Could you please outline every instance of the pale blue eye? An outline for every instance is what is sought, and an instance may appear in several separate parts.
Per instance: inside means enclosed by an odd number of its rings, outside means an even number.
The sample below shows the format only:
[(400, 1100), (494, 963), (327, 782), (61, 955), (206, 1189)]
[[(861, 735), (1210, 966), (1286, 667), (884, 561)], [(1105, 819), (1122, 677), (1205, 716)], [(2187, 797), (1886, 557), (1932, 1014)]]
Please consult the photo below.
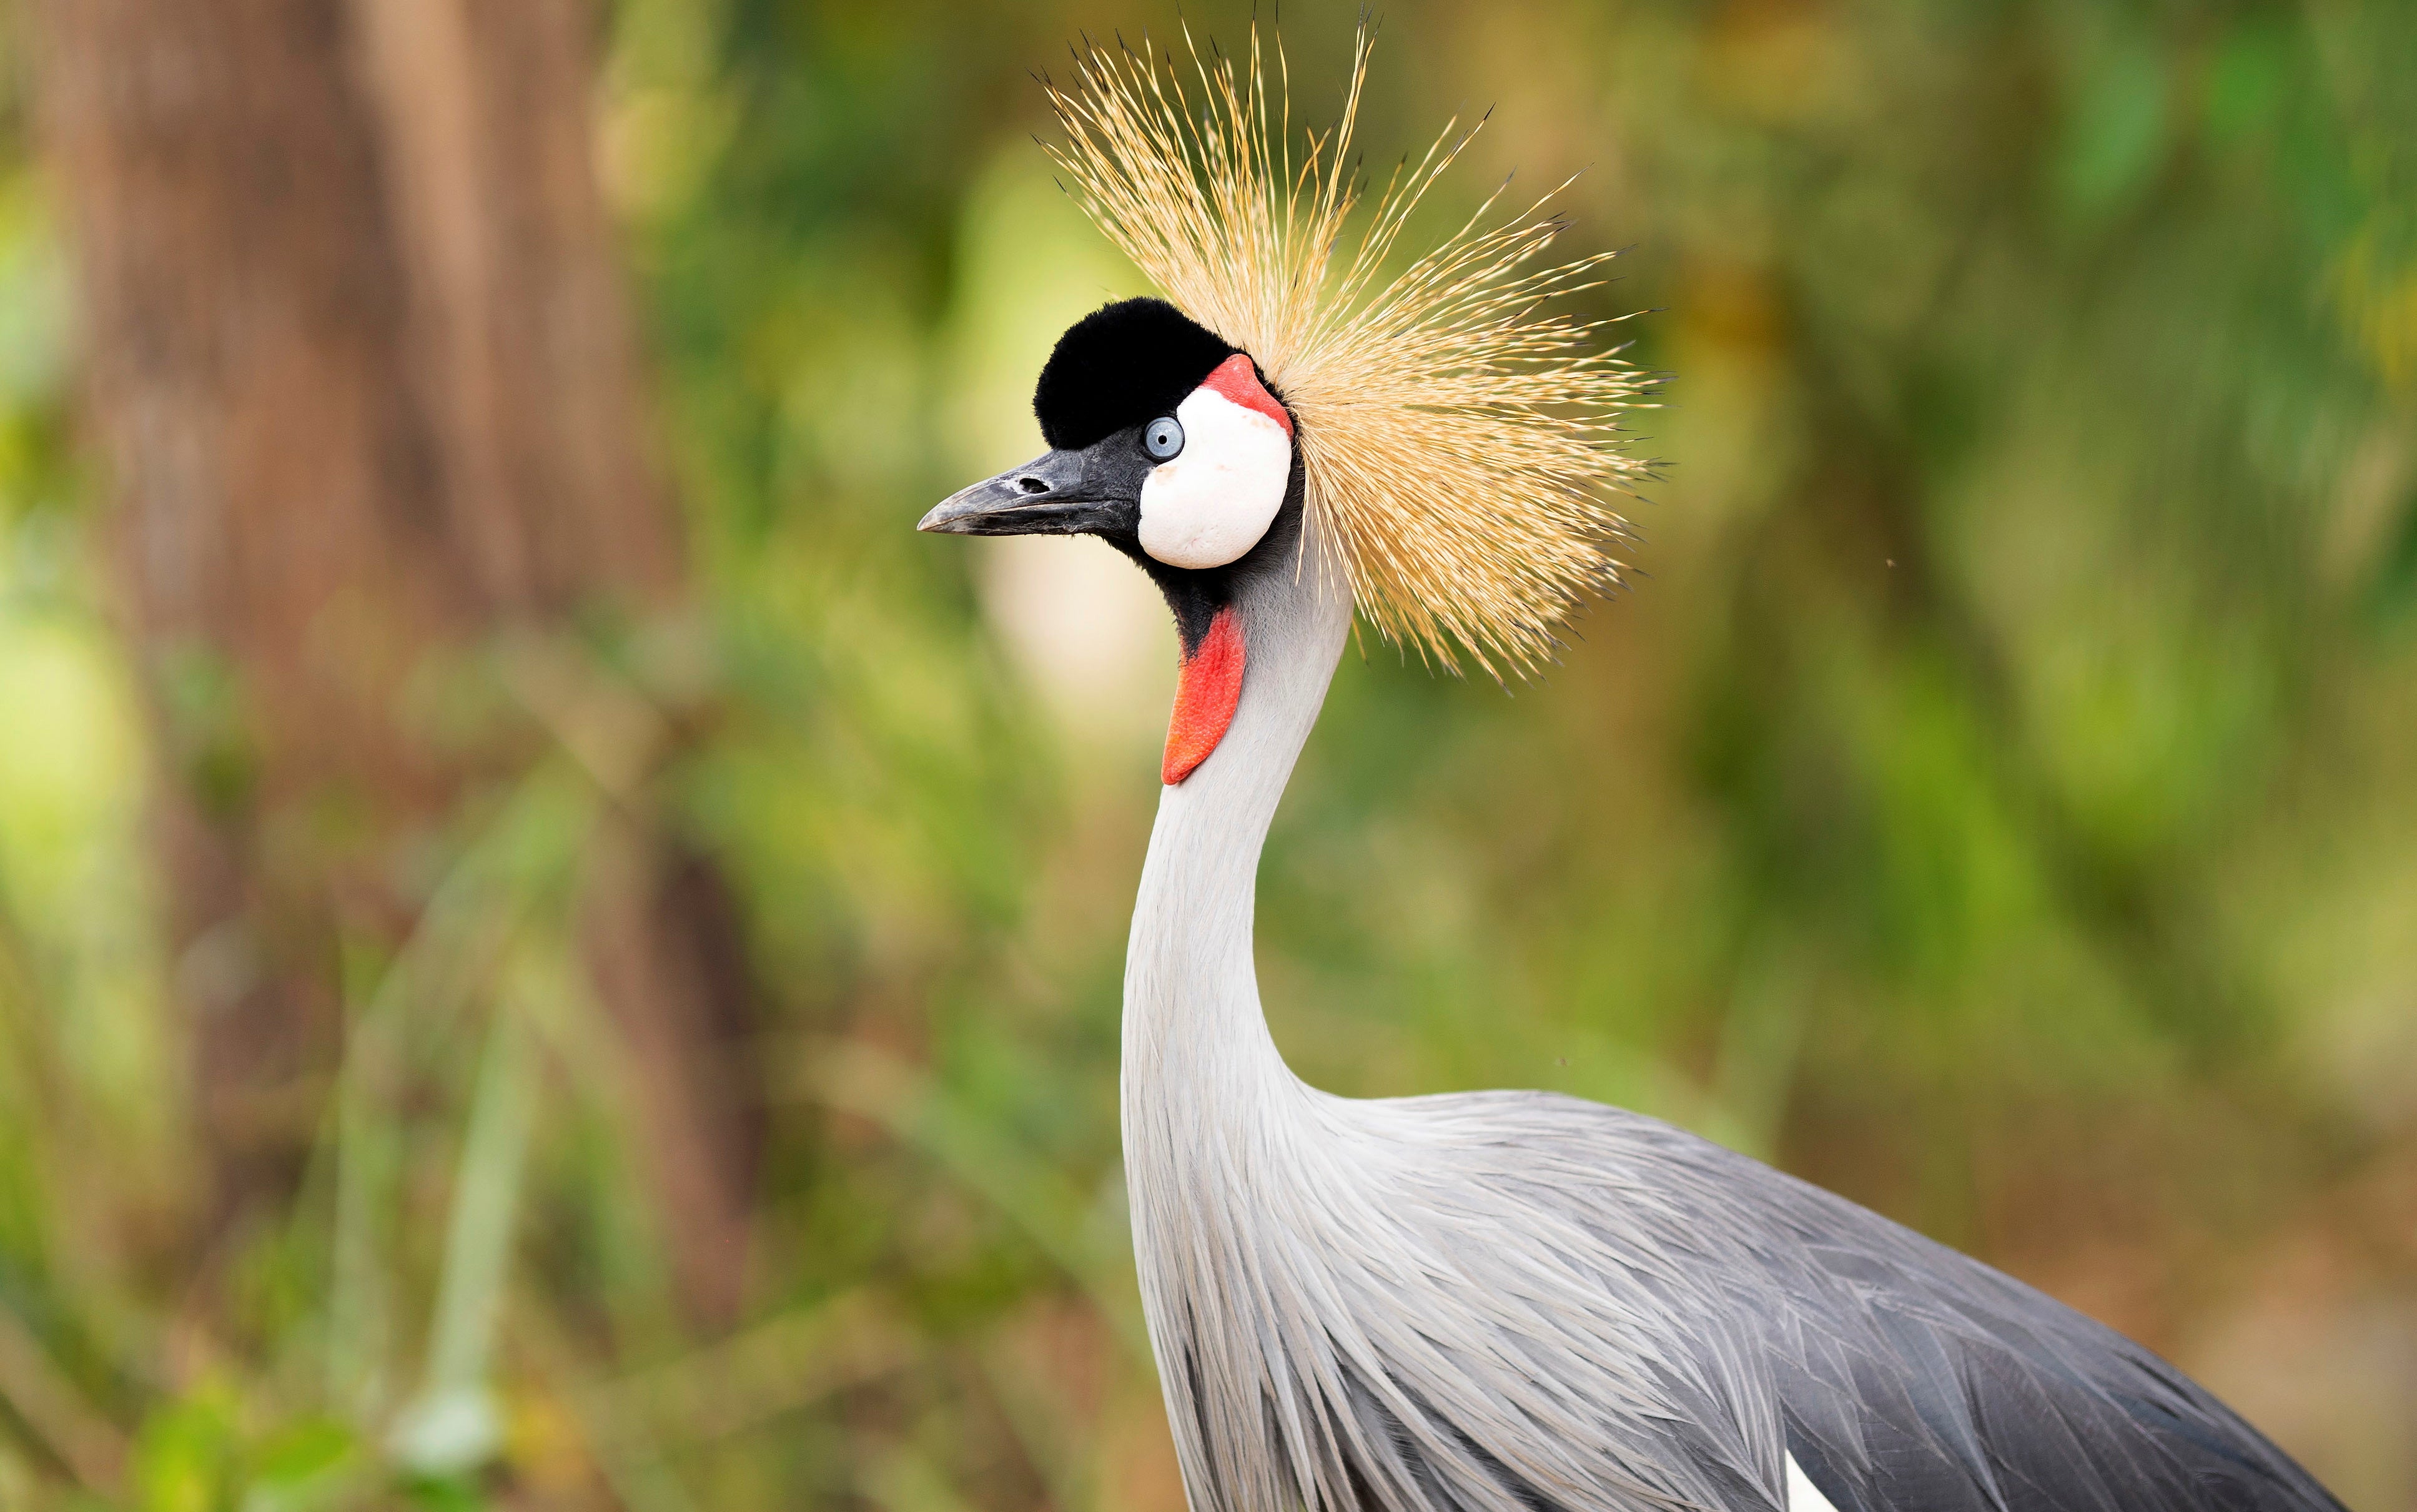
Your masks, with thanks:
[(1142, 434), (1146, 453), (1155, 461), (1163, 462), (1173, 459), (1183, 450), (1185, 436), (1181, 424), (1172, 417), (1163, 417), (1150, 422)]

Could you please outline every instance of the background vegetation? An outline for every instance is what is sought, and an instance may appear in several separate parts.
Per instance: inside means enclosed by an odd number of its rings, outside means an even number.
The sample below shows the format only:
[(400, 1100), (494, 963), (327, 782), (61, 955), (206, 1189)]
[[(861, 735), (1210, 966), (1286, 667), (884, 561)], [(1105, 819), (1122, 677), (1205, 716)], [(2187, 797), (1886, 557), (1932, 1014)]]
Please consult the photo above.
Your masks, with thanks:
[[(275, 831), (294, 875), (367, 865), (398, 905), (310, 958), (337, 1011), (327, 1054), (272, 1090), (296, 1153), (275, 1177), (230, 1176), (204, 1096), (214, 937), (179, 938), (155, 816), (249, 759), (245, 673), (131, 629), (113, 479), (83, 397), (99, 363), (66, 174), (47, 149), (41, 13), (9, 14), (0, 191), (0, 1506), (251, 1512), (349, 1505), (1150, 1509), (1181, 1505), (1134, 1297), (1118, 1188), (1114, 1086), (1122, 930), (1150, 816), (1173, 641), (1137, 575), (1091, 544), (931, 542), (909, 528), (931, 499), (1038, 449), (1024, 398), (1055, 332), (1132, 281), (1051, 185), (1033, 84), (1077, 30), (1171, 30), (1160, 8), (622, 0), (595, 16), (594, 158), (651, 368), (649, 424), (687, 541), (685, 591), (639, 612), (475, 633), (401, 678), (421, 727), (515, 730), (433, 809), (374, 834), (312, 823)], [(1573, 243), (1631, 247), (1603, 301), (1673, 381), (1644, 430), (1666, 481), (1634, 510), (1644, 579), (1591, 616), (1550, 679), (1511, 691), (1432, 678), (1377, 643), (1346, 665), (1269, 845), (1259, 950), (1277, 1038), (1304, 1077), (1350, 1094), (1545, 1085), (1643, 1108), (1761, 1154), (2004, 1266), (2169, 1352), (2278, 1436), (2363, 1512), (2417, 1507), (2417, 11), (2394, 0), (2182, 5), (2062, 0), (1398, 0), (1384, 10), (1365, 141), (1384, 156), (1493, 105), (1455, 194), (1574, 171)], [(578, 920), (633, 804), (727, 888), (752, 1006), (708, 1100), (746, 1114), (736, 1280), (700, 1283), (648, 1152), (647, 1051), (604, 1006)], [(1330, 110), (1353, 12), (1300, 0), (1282, 19), (1303, 113)], [(1207, 3), (1192, 25), (1233, 40), (1248, 12)]]

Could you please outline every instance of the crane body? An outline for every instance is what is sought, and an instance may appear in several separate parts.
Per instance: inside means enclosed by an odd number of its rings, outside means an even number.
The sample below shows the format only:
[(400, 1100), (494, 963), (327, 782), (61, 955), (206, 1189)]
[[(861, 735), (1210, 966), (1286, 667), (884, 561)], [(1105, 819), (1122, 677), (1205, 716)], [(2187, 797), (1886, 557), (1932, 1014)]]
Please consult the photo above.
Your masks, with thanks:
[(1348, 636), (1349, 598), (1286, 570), (1295, 543), (1281, 534), (1237, 576), (1251, 675), (1218, 756), (1163, 794), (1134, 913), (1125, 991), (1122, 1110), (1128, 1179), (1148, 1318), (1192, 1486), (1220, 1488), (1200, 1512), (1310, 1505), (1526, 1512), (1651, 1507), (1919, 1512), (2332, 1506), (2311, 1481), (2213, 1398), (2148, 1352), (2019, 1283), (1832, 1195), (1653, 1120), (1559, 1094), (1506, 1092), (1361, 1101), (1321, 1093), (1291, 1074), (1270, 1038), (1252, 954), (1254, 883), (1262, 842)]

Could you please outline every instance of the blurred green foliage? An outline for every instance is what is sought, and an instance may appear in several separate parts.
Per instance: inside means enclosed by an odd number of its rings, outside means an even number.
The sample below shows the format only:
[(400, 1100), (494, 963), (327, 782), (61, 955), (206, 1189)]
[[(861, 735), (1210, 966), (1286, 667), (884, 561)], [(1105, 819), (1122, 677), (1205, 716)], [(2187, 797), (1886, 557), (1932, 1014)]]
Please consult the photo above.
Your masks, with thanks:
[[(1310, 1080), (1353, 1094), (1548, 1085), (1645, 1108), (1771, 1157), (2045, 1284), (2181, 1356), (2369, 1510), (2417, 1502), (2417, 17), (2395, 0), (2220, 3), (1405, 0), (1385, 13), (1365, 137), (1373, 150), (1417, 147), (1457, 109), (1497, 107), (1455, 191), (1464, 210), (1498, 174), (1573, 172), (1571, 243), (1633, 247), (1603, 301), (1674, 381), (1643, 429), (1665, 478), (1636, 509), (1638, 588), (1586, 618), (1552, 677), (1510, 692), (1433, 679), (1379, 644), (1345, 669), (1269, 846), (1259, 951), (1277, 1038)], [(1039, 446), (1023, 400), (1055, 332), (1132, 281), (1048, 182), (1030, 80), (1078, 29), (1169, 29), (1162, 10), (759, 0), (617, 0), (600, 94), (601, 161), (651, 327), (664, 448), (688, 507), (711, 656), (636, 646), (632, 686), (717, 710), (666, 783), (677, 813), (737, 881), (774, 1019), (757, 1057), (772, 1129), (749, 1319), (710, 1337), (679, 1316), (626, 1145), (610, 1037), (575, 978), (565, 894), (602, 800), (570, 751), (461, 816), (403, 953), (353, 963), (348, 1055), (312, 1174), (285, 1226), (180, 1253), (190, 1190), (177, 982), (213, 963), (160, 958), (141, 822), (150, 738), (106, 609), (93, 483), (73, 460), (65, 266), (16, 82), (0, 126), (0, 1504), (259, 1512), (369, 1504), (1128, 1508), (1179, 1506), (1134, 1302), (1116, 1163), (1115, 1057), (1123, 923), (1150, 815), (1168, 633), (1095, 545), (976, 553), (910, 532), (927, 501)], [(1339, 83), (1351, 8), (1297, 2), (1284, 15), (1298, 102), (1315, 117)], [(201, 665), (173, 683), (178, 749), (241, 777)], [(1245, 8), (1191, 8), (1196, 31), (1239, 38)]]

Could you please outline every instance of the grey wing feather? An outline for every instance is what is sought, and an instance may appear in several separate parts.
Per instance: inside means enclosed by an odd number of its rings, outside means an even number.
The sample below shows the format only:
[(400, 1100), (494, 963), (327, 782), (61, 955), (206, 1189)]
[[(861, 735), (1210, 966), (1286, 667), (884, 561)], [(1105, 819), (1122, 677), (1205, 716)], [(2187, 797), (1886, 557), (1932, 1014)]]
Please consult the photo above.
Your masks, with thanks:
[(1242, 1152), (1272, 1168), (1255, 1180), (1197, 1184), (1139, 1232), (1145, 1256), (1211, 1257), (1157, 1283), (1178, 1301), (1151, 1321), (1194, 1504), (1223, 1512), (1355, 1508), (1367, 1512), (1788, 1512), (1805, 1479), (1839, 1512), (2342, 1512), (2337, 1503), (2279, 1449), (2158, 1357), (2021, 1284), (1848, 1202), (1655, 1121), (1550, 1093), (1481, 1093), (1358, 1103), (1293, 1088), (1299, 1127)]
[(1754, 1213), (1742, 1285), (1768, 1294), (1748, 1298), (1784, 1418), (1789, 1453), (1841, 1512), (2338, 1512), (2341, 1504), (2289, 1458), (2214, 1397), (2152, 1352), (2014, 1279), (1836, 1197), (1676, 1130), (1637, 1119), (1632, 1134), (1726, 1207)]

